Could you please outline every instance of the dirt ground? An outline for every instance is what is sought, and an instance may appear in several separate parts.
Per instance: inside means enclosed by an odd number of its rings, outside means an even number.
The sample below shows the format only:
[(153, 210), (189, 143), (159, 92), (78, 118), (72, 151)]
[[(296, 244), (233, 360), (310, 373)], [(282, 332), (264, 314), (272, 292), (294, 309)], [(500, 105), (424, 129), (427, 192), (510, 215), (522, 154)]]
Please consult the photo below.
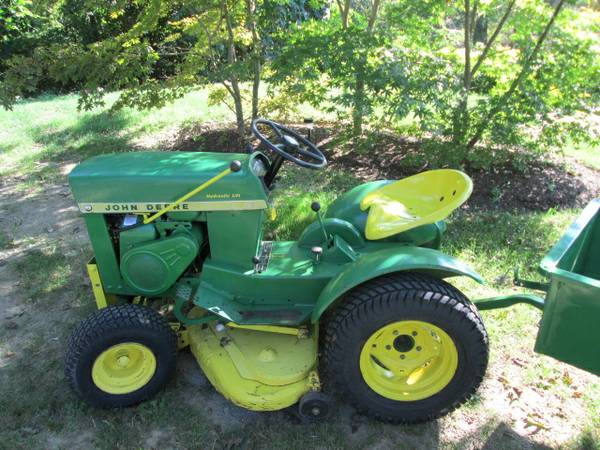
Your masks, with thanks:
[[(249, 429), (258, 430), (264, 434), (264, 447), (299, 447), (321, 448), (346, 446), (377, 449), (400, 448), (453, 448), (524, 449), (568, 446), (575, 441), (586, 443), (586, 437), (581, 438), (585, 412), (582, 397), (587, 386), (595, 382), (594, 376), (557, 362), (565, 377), (569, 377), (573, 392), (567, 399), (547, 394), (546, 379), (531, 384), (527, 378), (527, 366), (532, 364), (533, 352), (493, 361), (485, 380), (475, 399), (447, 417), (428, 424), (409, 427), (382, 425), (356, 414), (344, 403), (336, 404), (331, 433), (325, 428), (301, 425), (290, 411), (267, 414), (252, 413), (231, 405), (212, 389), (188, 353), (183, 353), (180, 358), (177, 379), (169, 389), (168, 400), (187, 415), (201, 414), (208, 419), (214, 441), (199, 448), (244, 448), (244, 440), (233, 437)], [(19, 179), (3, 179), (0, 186), (0, 228), (6, 237), (0, 253), (0, 372), (3, 382), (0, 392), (8, 387), (7, 374), (12, 374), (11, 385), (15, 386), (14, 373), (27, 371), (36, 357), (48, 362), (39, 385), (54, 392), (51, 397), (55, 408), (73, 409), (78, 414), (79, 403), (67, 388), (61, 372), (66, 338), (75, 323), (93, 311), (93, 302), (85, 271), (85, 263), (91, 251), (84, 225), (66, 183), (48, 184), (43, 189), (28, 193), (16, 189)], [(28, 425), (12, 431), (20, 440), (14, 445), (21, 447), (39, 446), (45, 448), (83, 448), (99, 447), (96, 423), (83, 421), (51, 427), (46, 425), (41, 414), (29, 411)], [(27, 264), (27, 257), (34, 255), (37, 264), (43, 264), (48, 253), (60, 256), (68, 282), (38, 294), (27, 279), (36, 268)], [(565, 191), (572, 206), (585, 203), (585, 199), (598, 194), (598, 176), (578, 167), (583, 176), (564, 177), (565, 185), (557, 184), (556, 191)], [(159, 426), (144, 431), (145, 439), (136, 446), (144, 448), (175, 448), (173, 437), (180, 429)], [(556, 198), (541, 202), (539, 193), (521, 188), (518, 200), (524, 207), (543, 207), (562, 201)], [(271, 441), (268, 432), (278, 428), (295, 430), (297, 435), (291, 443)], [(500, 173), (495, 177), (474, 175), (477, 185), (506, 183), (507, 176)], [(533, 169), (526, 178), (528, 185), (535, 184), (531, 177), (544, 180), (552, 169)], [(338, 444), (323, 441), (330, 433), (342, 435)], [(341, 157), (334, 161), (333, 167), (353, 168)], [(74, 165), (66, 164), (59, 167), (65, 176)], [(484, 190), (475, 196), (474, 203), (486, 195)], [(370, 178), (375, 173), (363, 173), (356, 176)], [(12, 443), (0, 442), (0, 448), (11, 447)], [(31, 395), (41, 395), (33, 385)], [(81, 414), (94, 414), (94, 410), (84, 410)], [(382, 170), (378, 175), (396, 175)], [(518, 181), (511, 177), (511, 187)]]

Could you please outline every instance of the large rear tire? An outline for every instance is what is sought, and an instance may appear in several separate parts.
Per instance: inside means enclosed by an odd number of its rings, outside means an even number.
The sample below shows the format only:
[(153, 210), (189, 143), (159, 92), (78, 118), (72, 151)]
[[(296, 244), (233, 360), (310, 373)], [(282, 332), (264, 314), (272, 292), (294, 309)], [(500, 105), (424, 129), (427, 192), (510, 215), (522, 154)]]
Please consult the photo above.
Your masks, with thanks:
[(92, 406), (106, 408), (124, 407), (139, 403), (152, 397), (168, 382), (174, 373), (177, 347), (177, 338), (166, 320), (154, 310), (139, 305), (128, 304), (108, 307), (97, 311), (78, 325), (69, 340), (65, 366), (65, 374), (72, 389), (81, 398)]
[(370, 281), (349, 292), (327, 316), (323, 338), (323, 357), (321, 362), (326, 386), (351, 401), (359, 411), (382, 420), (394, 423), (416, 423), (431, 420), (446, 414), (461, 405), (476, 391), (486, 371), (488, 359), (488, 337), (482, 321), (476, 309), (462, 293), (448, 283), (428, 275), (413, 273), (402, 273), (384, 276)]

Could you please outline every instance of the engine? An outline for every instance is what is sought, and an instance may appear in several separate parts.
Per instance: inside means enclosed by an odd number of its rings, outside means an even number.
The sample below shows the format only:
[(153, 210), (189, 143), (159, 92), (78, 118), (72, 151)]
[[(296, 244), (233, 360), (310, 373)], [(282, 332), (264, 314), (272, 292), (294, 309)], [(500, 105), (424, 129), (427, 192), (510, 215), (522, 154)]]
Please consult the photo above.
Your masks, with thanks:
[(143, 224), (140, 216), (124, 216), (120, 226), (115, 234), (118, 239), (120, 254), (120, 271), (125, 282), (138, 292), (150, 296), (158, 295), (167, 291), (195, 260), (199, 254), (203, 241), (203, 234), (199, 224), (191, 222), (171, 222), (167, 221), (148, 224)]

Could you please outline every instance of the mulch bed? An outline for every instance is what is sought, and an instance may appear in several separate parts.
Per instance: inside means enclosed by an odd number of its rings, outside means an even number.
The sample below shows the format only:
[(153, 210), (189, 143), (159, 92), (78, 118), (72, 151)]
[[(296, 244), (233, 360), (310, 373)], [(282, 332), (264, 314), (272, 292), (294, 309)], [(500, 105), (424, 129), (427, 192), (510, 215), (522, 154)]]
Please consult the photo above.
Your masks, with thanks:
[[(500, 210), (532, 210), (545, 211), (549, 209), (578, 208), (585, 206), (589, 201), (600, 196), (600, 171), (583, 165), (573, 159), (555, 158), (548, 161), (533, 161), (525, 171), (518, 171), (509, 164), (487, 170), (466, 168), (474, 183), (474, 191), (469, 201), (469, 207), (473, 209)], [(383, 133), (377, 138), (376, 151), (357, 152), (352, 149), (351, 144), (337, 145), (340, 127), (332, 124), (320, 127), (315, 127), (312, 138), (322, 149), (328, 158), (329, 168), (350, 172), (359, 179), (366, 181), (378, 179), (399, 179), (429, 169), (426, 165), (419, 167), (406, 165), (403, 161), (408, 154), (419, 152), (419, 141)], [(170, 147), (174, 150), (189, 151), (243, 152), (247, 145), (231, 127), (223, 128), (216, 126), (198, 125), (181, 130)], [(295, 129), (305, 131), (306, 125), (297, 125)]]

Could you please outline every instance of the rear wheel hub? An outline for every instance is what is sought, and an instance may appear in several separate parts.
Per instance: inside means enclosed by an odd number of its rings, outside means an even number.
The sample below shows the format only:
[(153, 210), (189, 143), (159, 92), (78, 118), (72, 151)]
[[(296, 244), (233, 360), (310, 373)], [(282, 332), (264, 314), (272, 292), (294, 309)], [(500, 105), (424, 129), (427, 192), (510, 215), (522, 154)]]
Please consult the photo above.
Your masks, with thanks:
[(400, 401), (414, 401), (424, 399), (436, 394), (445, 388), (453, 378), (458, 365), (458, 352), (452, 339), (445, 331), (429, 322), (412, 320), (394, 322), (379, 329), (368, 338), (363, 347), (360, 357), (360, 369), (366, 383), (378, 394), (390, 399)]

